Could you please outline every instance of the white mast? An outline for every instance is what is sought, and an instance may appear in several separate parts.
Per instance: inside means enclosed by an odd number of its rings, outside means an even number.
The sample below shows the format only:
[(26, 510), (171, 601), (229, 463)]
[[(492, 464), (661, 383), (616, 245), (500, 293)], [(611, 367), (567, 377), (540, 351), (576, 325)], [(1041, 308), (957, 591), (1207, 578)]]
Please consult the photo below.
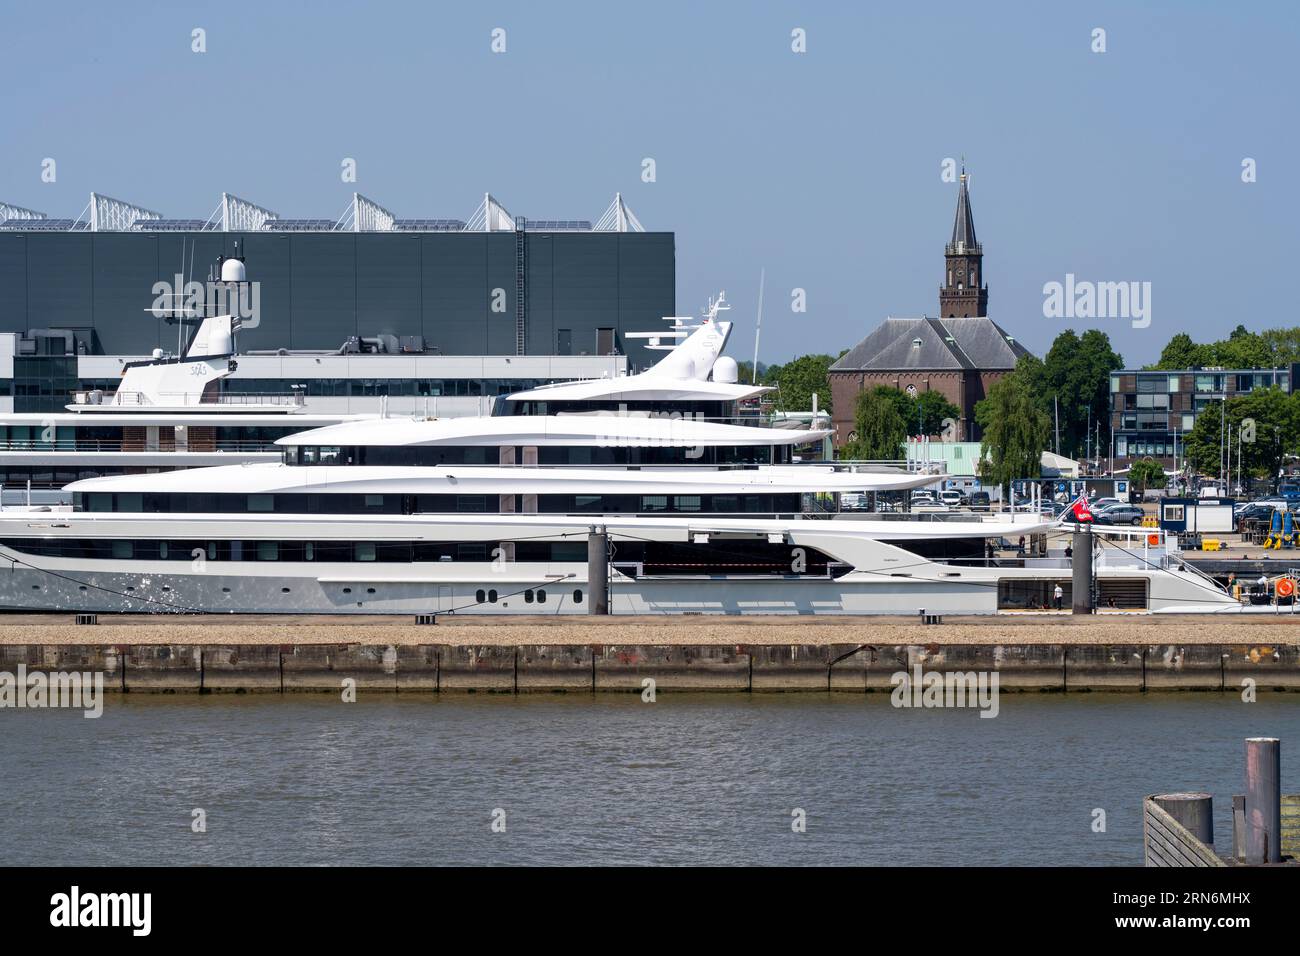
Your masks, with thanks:
[(760, 285), (758, 301), (754, 354), (751, 372), (751, 385), (756, 384), (757, 367), (761, 332), (761, 323), (763, 311), (763, 298), (765, 282), (765, 266), (760, 271)]

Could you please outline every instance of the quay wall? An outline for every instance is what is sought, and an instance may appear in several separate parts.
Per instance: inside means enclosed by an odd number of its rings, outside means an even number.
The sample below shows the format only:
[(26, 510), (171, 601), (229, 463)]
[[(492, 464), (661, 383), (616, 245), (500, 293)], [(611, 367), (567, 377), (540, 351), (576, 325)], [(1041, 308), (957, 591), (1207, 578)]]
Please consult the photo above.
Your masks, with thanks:
[(336, 643), (255, 644), (0, 644), (0, 671), (103, 672), (105, 689), (116, 692), (226, 693), (319, 691), (437, 693), (678, 692), (798, 692), (891, 693), (898, 673), (996, 673), (1002, 692), (1190, 691), (1239, 693), (1252, 686), (1259, 691), (1300, 691), (1300, 645), (1259, 642), (1226, 644), (802, 644), (396, 644)]

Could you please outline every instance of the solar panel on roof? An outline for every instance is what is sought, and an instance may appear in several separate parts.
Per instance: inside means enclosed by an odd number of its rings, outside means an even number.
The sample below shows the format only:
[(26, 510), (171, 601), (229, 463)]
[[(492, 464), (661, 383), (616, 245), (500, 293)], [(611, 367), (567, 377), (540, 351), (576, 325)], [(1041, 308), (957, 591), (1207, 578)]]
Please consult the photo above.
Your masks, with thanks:
[(133, 229), (137, 231), (203, 231), (207, 225), (207, 220), (189, 219), (137, 219), (133, 224)]
[(322, 219), (268, 219), (263, 225), (263, 231), (332, 231), (336, 224), (334, 220)]
[(584, 220), (561, 220), (525, 219), (525, 229), (529, 231), (592, 231), (592, 222)]
[(394, 230), (401, 231), (460, 231), (464, 229), (465, 224), (462, 220), (449, 219), (416, 218), (412, 219), (395, 219), (393, 223)]
[(13, 231), (82, 231), (88, 229), (89, 224), (83, 221), (68, 219), (54, 219), (32, 220), (9, 219), (0, 224), (0, 230)]

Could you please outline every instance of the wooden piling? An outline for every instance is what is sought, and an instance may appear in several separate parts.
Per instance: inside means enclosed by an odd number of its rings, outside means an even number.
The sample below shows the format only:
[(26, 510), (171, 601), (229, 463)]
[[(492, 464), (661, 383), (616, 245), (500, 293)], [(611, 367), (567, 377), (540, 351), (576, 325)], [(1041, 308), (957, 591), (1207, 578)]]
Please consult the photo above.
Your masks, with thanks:
[(1245, 862), (1255, 864), (1281, 862), (1280, 739), (1259, 737), (1246, 739), (1245, 798)]
[(1204, 844), (1214, 845), (1213, 803), (1212, 794), (1201, 792), (1182, 792), (1152, 796), (1153, 800)]

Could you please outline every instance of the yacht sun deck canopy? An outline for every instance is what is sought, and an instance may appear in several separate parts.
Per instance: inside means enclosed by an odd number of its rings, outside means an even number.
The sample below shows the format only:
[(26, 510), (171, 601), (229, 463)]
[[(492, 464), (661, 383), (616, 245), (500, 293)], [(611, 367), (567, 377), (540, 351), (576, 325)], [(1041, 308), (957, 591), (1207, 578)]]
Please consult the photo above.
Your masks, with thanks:
[(489, 446), (512, 445), (617, 447), (659, 446), (664, 447), (797, 445), (818, 441), (831, 433), (823, 429), (780, 429), (631, 414), (599, 413), (587, 415), (474, 417), (426, 420), (390, 419), (349, 422), (301, 432), (278, 439), (277, 444), (288, 446)]
[[(377, 494), (639, 494), (643, 495), (831, 492), (907, 490), (933, 481), (935, 476), (901, 472), (885, 473), (841, 472), (819, 466), (774, 466), (751, 470), (718, 471), (710, 468), (668, 467), (631, 470), (571, 467), (543, 468), (516, 466), (321, 466), (307, 468), (270, 463), (221, 466), (156, 473), (110, 476), (80, 480), (65, 486), (70, 492), (282, 494), (356, 493)], [(947, 527), (924, 522), (929, 527)]]
[(586, 401), (609, 400), (634, 401), (712, 401), (735, 402), (774, 390), (771, 386), (761, 386), (709, 381), (694, 381), (659, 378), (647, 374), (619, 378), (560, 383), (540, 387), (508, 395), (508, 401)]

